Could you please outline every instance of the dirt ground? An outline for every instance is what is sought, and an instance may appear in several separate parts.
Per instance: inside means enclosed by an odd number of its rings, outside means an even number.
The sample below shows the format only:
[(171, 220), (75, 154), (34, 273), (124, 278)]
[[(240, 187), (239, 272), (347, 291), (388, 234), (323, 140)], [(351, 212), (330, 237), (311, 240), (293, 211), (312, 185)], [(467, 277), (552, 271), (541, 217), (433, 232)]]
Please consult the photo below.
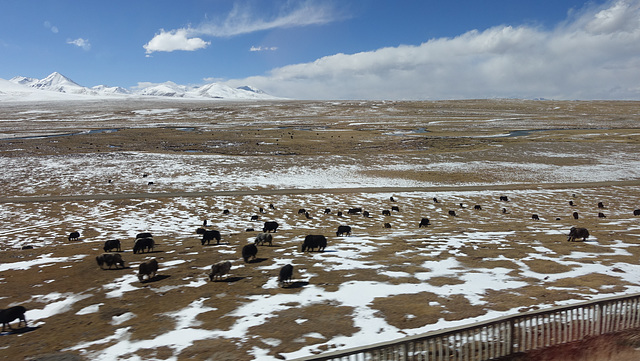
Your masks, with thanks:
[[(173, 329), (174, 320), (166, 315), (200, 300), (211, 310), (198, 316), (199, 328), (228, 330), (239, 318), (232, 313), (253, 296), (300, 293), (307, 284), (319, 285), (327, 292), (336, 292), (345, 282), (360, 280), (401, 284), (457, 285), (462, 281), (454, 277), (436, 276), (423, 280), (412, 275), (430, 271), (420, 265), (452, 254), (464, 269), (507, 269), (515, 276), (524, 263), (531, 271), (552, 276), (578, 267), (551, 260), (528, 258), (537, 244), (582, 264), (600, 263), (607, 271), (539, 283), (537, 279), (519, 278), (529, 284), (517, 289), (486, 291), (480, 305), (459, 294), (447, 295), (426, 292), (377, 298), (369, 305), (392, 326), (402, 330), (416, 329), (442, 320), (461, 320), (481, 316), (490, 311), (529, 310), (559, 302), (625, 291), (639, 285), (637, 280), (620, 277), (619, 263), (640, 267), (640, 228), (631, 211), (639, 207), (640, 178), (583, 181), (546, 180), (538, 171), (506, 172), (500, 162), (540, 162), (558, 167), (594, 164), (596, 154), (640, 154), (640, 104), (636, 102), (581, 102), (494, 100), (430, 102), (364, 102), (182, 103), (178, 102), (135, 104), (113, 101), (105, 104), (13, 103), (0, 107), (0, 154), (5, 158), (30, 160), (51, 157), (97, 156), (127, 152), (285, 158), (300, 167), (309, 157), (347, 155), (362, 168), (359, 174), (431, 183), (431, 188), (360, 188), (303, 190), (297, 183), (282, 189), (226, 189), (223, 185), (200, 193), (160, 184), (151, 193), (145, 187), (123, 186), (117, 193), (72, 182), (59, 187), (55, 174), (42, 174), (31, 168), (3, 182), (0, 203), (12, 211), (2, 214), (3, 236), (20, 238), (21, 242), (0, 244), (0, 265), (47, 256), (68, 259), (49, 266), (0, 272), (0, 305), (21, 304), (30, 309), (40, 309), (49, 303), (42, 294), (85, 295), (66, 310), (47, 318), (43, 326), (1, 336), (0, 358), (18, 360), (83, 359), (88, 353), (112, 346), (115, 340), (85, 347), (82, 352), (72, 349), (83, 340), (105, 340), (120, 326), (109, 323), (116, 317), (132, 312), (136, 317), (122, 324), (130, 327), (132, 341), (153, 339)], [(346, 211), (354, 198), (373, 213), (369, 220), (346, 216), (359, 235), (377, 237), (384, 235), (388, 240), (367, 256), (370, 263), (405, 276), (391, 277), (374, 268), (349, 269), (327, 272), (314, 256), (302, 256), (297, 260), (308, 277), (289, 288), (266, 289), (262, 287), (278, 270), (255, 273), (248, 266), (232, 274), (230, 279), (202, 287), (184, 288), (185, 280), (203, 279), (205, 268), (226, 257), (241, 259), (240, 246), (248, 237), (243, 227), (226, 231), (223, 246), (201, 246), (195, 234), (158, 234), (153, 255), (162, 263), (186, 261), (136, 290), (113, 299), (102, 286), (136, 270), (129, 268), (101, 271), (94, 262), (106, 235), (102, 225), (116, 218), (117, 211), (106, 211), (98, 217), (86, 211), (108, 201), (113, 209), (145, 209), (152, 215), (168, 209), (190, 212), (197, 220), (206, 216), (180, 203), (198, 197), (212, 224), (222, 217), (222, 209), (231, 203), (243, 221), (260, 205), (277, 204), (276, 210), (267, 210), (269, 217), (289, 219), (292, 226), (276, 233), (274, 247), (260, 247), (258, 266), (269, 267), (283, 252), (299, 248), (298, 239), (313, 230), (330, 235), (343, 220), (322, 213), (322, 204)], [(142, 359), (249, 360), (251, 346), (269, 349), (268, 356), (279, 358), (306, 345), (319, 344), (318, 352), (351, 345), (325, 343), (341, 335), (351, 335), (359, 331), (352, 319), (354, 307), (330, 303), (312, 306), (293, 305), (247, 331), (251, 336), (240, 340), (222, 337), (197, 341), (176, 355), (170, 347), (148, 347), (123, 356)], [(492, 172), (456, 167), (434, 170), (384, 166), (388, 160), (409, 165), (428, 159), (491, 164)], [(455, 249), (442, 249), (435, 255), (427, 252), (447, 243), (442, 239), (468, 233), (471, 228), (476, 233), (507, 232), (503, 242), (470, 242)], [(548, 231), (565, 232), (573, 224), (572, 211), (587, 215), (581, 222), (597, 237), (597, 242), (566, 242), (566, 237)], [(619, 338), (602, 338), (597, 341), (621, 352), (630, 360), (640, 357), (636, 348), (638, 333), (627, 333)], [(68, 242), (65, 230), (75, 226), (67, 220), (32, 227), (24, 214), (42, 220), (60, 220), (64, 213), (87, 225), (79, 242)], [(444, 195), (441, 203), (401, 195), (413, 191)], [(318, 201), (310, 206), (312, 219), (292, 213), (315, 196)], [(125, 261), (137, 263), (149, 256), (130, 253), (131, 238), (126, 240)], [(419, 231), (416, 223), (431, 209), (433, 227)], [(73, 317), (77, 311), (101, 302), (100, 312)], [(380, 210), (399, 204), (403, 215), (381, 216)], [(512, 199), (506, 216), (497, 196), (508, 193)], [(593, 354), (570, 352), (572, 357), (561, 360), (595, 360)], [(598, 200), (606, 204), (607, 220), (596, 218)], [(523, 360), (559, 360), (541, 352)], [(611, 255), (606, 249), (623, 243), (626, 251)], [(395, 202), (369, 194), (400, 194)], [(314, 315), (314, 322), (295, 323), (303, 315)], [(531, 213), (539, 213), (544, 220), (532, 226)], [(271, 165), (262, 163), (251, 171), (267, 172)], [(603, 255), (599, 258), (575, 256), (574, 252)], [(472, 213), (473, 204), (483, 204), (483, 213)], [(230, 172), (239, 165), (220, 166), (220, 172)], [(27, 191), (28, 180), (43, 184)], [(540, 152), (553, 152), (562, 156), (535, 156)], [(264, 339), (283, 340), (266, 347)], [(458, 217), (448, 217), (447, 210), (458, 210)], [(172, 109), (144, 113), (139, 109)], [(184, 224), (191, 232), (200, 224)], [(22, 250), (18, 246), (32, 244), (34, 249)], [(38, 243), (40, 239), (50, 238), (54, 243)], [(394, 226), (390, 231), (381, 226), (387, 222)], [(579, 206), (567, 205), (573, 199)], [(413, 252), (417, 246), (426, 252)], [(91, 255), (77, 260), (76, 255)]]

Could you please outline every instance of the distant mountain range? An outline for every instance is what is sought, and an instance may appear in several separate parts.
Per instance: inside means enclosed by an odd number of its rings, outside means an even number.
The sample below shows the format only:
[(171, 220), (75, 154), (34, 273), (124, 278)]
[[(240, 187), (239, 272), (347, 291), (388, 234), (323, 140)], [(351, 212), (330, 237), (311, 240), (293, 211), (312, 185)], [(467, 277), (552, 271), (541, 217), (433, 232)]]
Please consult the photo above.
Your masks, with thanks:
[[(248, 86), (236, 88), (217, 83), (212, 83), (201, 86), (189, 86), (179, 85), (172, 82), (167, 82), (131, 91), (121, 87), (111, 87), (102, 85), (91, 87), (82, 86), (58, 72), (54, 72), (45, 78), (41, 79), (17, 76), (7, 81), (0, 81), (0, 101), (5, 96), (10, 97), (15, 96), (19, 93), (27, 93), (33, 97), (34, 93), (29, 90), (35, 89), (43, 91), (84, 96), (109, 97), (119, 96), (124, 97), (136, 96), (141, 97), (162, 97), (196, 99), (226, 99), (231, 100), (252, 99), (256, 100), (265, 99), (279, 99), (258, 89)], [(51, 99), (51, 95), (44, 98)], [(53, 98), (58, 99), (61, 97), (55, 96)]]

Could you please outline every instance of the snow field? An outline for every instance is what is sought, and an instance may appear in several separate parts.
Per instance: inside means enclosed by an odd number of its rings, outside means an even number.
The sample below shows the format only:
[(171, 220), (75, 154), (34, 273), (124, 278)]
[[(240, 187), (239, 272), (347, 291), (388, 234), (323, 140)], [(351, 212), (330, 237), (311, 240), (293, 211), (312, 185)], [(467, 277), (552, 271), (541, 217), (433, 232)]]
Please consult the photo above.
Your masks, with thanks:
[[(196, 341), (222, 337), (235, 340), (239, 346), (257, 339), (250, 330), (296, 304), (301, 308), (327, 303), (351, 308), (353, 324), (359, 330), (354, 334), (325, 338), (320, 331), (312, 336), (321, 341), (310, 345), (301, 342), (297, 351), (284, 354), (287, 358), (304, 356), (322, 347), (352, 347), (494, 317), (515, 311), (493, 311), (485, 298), (487, 290), (516, 292), (535, 280), (553, 290), (566, 291), (568, 286), (554, 287), (552, 283), (591, 274), (603, 274), (621, 279), (623, 292), (638, 292), (640, 283), (637, 243), (640, 227), (631, 214), (638, 189), (631, 186), (594, 189), (508, 191), (510, 202), (498, 202), (498, 193), (486, 191), (433, 193), (411, 192), (397, 193), (321, 194), (272, 196), (258, 195), (91, 201), (67, 203), (39, 203), (37, 207), (7, 203), (1, 205), (5, 222), (13, 227), (0, 233), (0, 244), (12, 250), (29, 243), (38, 248), (70, 247), (66, 237), (69, 230), (81, 230), (81, 242), (90, 246), (99, 254), (104, 240), (115, 238), (123, 240), (124, 256), (131, 270), (124, 270), (98, 290), (88, 289), (75, 293), (31, 296), (44, 307), (28, 311), (27, 317), (43, 327), (54, 314), (73, 313), (79, 318), (99, 311), (105, 301), (140, 292), (142, 288), (135, 275), (136, 265), (146, 258), (162, 257), (160, 274), (174, 275), (194, 266), (196, 270), (170, 285), (159, 282), (150, 289), (157, 294), (203, 289), (212, 286), (205, 275), (209, 266), (193, 263), (200, 246), (195, 230), (205, 219), (223, 234), (221, 245), (203, 248), (210, 254), (234, 262), (229, 277), (251, 274), (271, 274), (260, 287), (265, 293), (245, 296), (241, 305), (228, 315), (236, 319), (229, 329), (204, 329), (197, 318), (217, 308), (206, 305), (208, 298), (197, 297), (185, 309), (177, 309), (167, 314), (176, 321), (172, 330), (150, 339), (134, 340), (132, 330), (139, 317), (132, 312), (112, 318), (113, 334), (100, 340), (85, 340), (70, 348), (98, 360), (112, 359), (117, 354), (121, 359), (136, 360), (136, 351), (166, 344), (176, 357)], [(482, 316), (467, 320), (440, 321), (413, 329), (402, 329), (393, 325), (373, 306), (374, 300), (426, 292), (446, 296), (463, 295), (473, 306), (486, 307)], [(265, 261), (250, 266), (239, 259), (238, 248), (256, 236), (246, 228), (260, 229), (264, 220), (276, 220), (281, 226), (274, 236), (275, 247), (260, 247), (259, 259), (266, 249), (272, 255)], [(93, 254), (79, 254), (73, 257), (56, 257), (51, 253), (31, 259), (1, 264), (0, 280), (4, 272), (27, 270), (32, 267), (72, 266), (78, 262), (92, 262)], [(593, 233), (587, 243), (577, 242), (567, 252), (566, 233), (574, 221), (569, 214), (577, 208)], [(138, 261), (129, 254), (133, 236), (140, 231), (149, 231), (156, 235), (158, 253), (144, 254)], [(330, 241), (325, 253), (301, 254), (298, 249), (305, 234), (325, 234)], [(302, 286), (285, 293), (280, 292), (275, 277), (280, 267), (289, 263), (294, 265), (294, 282), (301, 282)], [(252, 354), (263, 359), (275, 359), (268, 350), (293, 341), (270, 337), (252, 348)], [(585, 288), (578, 284), (571, 292), (585, 299), (620, 291), (620, 287), (601, 286)], [(353, 236), (335, 237), (335, 229), (342, 224), (353, 226)], [(605, 201), (608, 218), (599, 221), (595, 215), (597, 201)], [(371, 218), (346, 214), (352, 206), (371, 211)], [(534, 264), (539, 261), (561, 265), (561, 271), (542, 270)], [(326, 284), (327, 274), (344, 271), (341, 282)], [(417, 229), (420, 217), (429, 217), (433, 226)], [(456, 283), (430, 284), (435, 277), (456, 279)], [(389, 216), (381, 216), (382, 209), (390, 209), (393, 204), (401, 209)], [(250, 215), (258, 214), (258, 206), (266, 210), (259, 221), (250, 221)], [(481, 254), (484, 258), (477, 266), (470, 266), (469, 259)], [(311, 220), (297, 214), (299, 207), (311, 212)], [(538, 213), (542, 221), (531, 221), (530, 213)], [(75, 306), (80, 300), (96, 302), (86, 306)], [(382, 229), (382, 222), (392, 223), (392, 229)], [(456, 210), (458, 217), (448, 216), (448, 209)], [(335, 215), (339, 209), (346, 213), (342, 219)], [(429, 307), (448, 307), (432, 301)], [(482, 204), (482, 211), (473, 210), (474, 204)], [(575, 200), (578, 206), (570, 207), (567, 200)], [(509, 208), (509, 214), (501, 214), (502, 207)], [(324, 215), (324, 208), (331, 208), (332, 214)], [(230, 209), (230, 215), (222, 215), (222, 209)], [(432, 197), (440, 199), (441, 203), (433, 203)], [(539, 307), (552, 305), (541, 301)], [(389, 203), (390, 195), (398, 201)]]

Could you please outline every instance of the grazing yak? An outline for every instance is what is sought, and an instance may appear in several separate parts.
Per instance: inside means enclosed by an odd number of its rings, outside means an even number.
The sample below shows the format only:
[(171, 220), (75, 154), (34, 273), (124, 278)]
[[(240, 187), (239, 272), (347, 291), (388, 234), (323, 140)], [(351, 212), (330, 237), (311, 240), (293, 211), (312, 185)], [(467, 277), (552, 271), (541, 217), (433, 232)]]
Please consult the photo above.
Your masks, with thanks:
[(259, 219), (259, 215), (252, 215), (250, 219), (252, 221), (258, 221)]
[(292, 278), (293, 272), (293, 267), (291, 264), (287, 264), (281, 268), (279, 273), (278, 282), (281, 287), (283, 287), (286, 285), (290, 284)]
[(10, 326), (10, 322), (14, 321), (15, 319), (19, 319), (18, 328), (22, 322), (26, 328), (27, 323), (24, 315), (26, 311), (26, 308), (22, 306), (14, 306), (9, 308), (0, 310), (0, 321), (2, 324), (2, 332), (6, 331), (5, 330), (5, 326), (9, 326), (9, 329), (14, 329)]
[(367, 218), (370, 217), (370, 213), (367, 211), (363, 211), (365, 212), (362, 212), (363, 217)]
[(273, 221), (268, 221), (264, 223), (263, 232), (267, 233), (268, 232), (276, 232), (279, 225), (277, 222)]
[(482, 210), (482, 209), (481, 205), (474, 205), (474, 210)]
[(391, 202), (395, 202), (395, 200), (393, 196), (391, 196), (390, 199)]
[(297, 213), (300, 214), (304, 214), (308, 212), (303, 208), (302, 208), (300, 209), (299, 209)]
[(257, 245), (263, 245), (268, 242), (269, 246), (272, 246), (272, 242), (273, 236), (269, 233), (259, 233), (256, 237), (254, 243)]
[(636, 216), (640, 215), (640, 209), (637, 209), (633, 211), (633, 215)]
[(456, 217), (456, 212), (452, 210), (449, 210), (448, 213), (449, 217), (450, 216)]
[(255, 260), (258, 250), (257, 246), (254, 244), (246, 244), (242, 249), (242, 256), (246, 264), (247, 263), (248, 263), (250, 258)]
[(206, 230), (202, 235), (201, 244), (203, 245), (206, 243), (208, 245), (210, 244), (211, 240), (215, 239), (217, 243), (215, 244), (220, 244), (221, 236), (220, 232), (216, 230)]
[(605, 208), (604, 203), (602, 202), (598, 202), (597, 206), (599, 207), (597, 208)]
[(391, 211), (389, 210), (383, 210), (382, 213), (383, 216), (391, 216)]
[(221, 261), (211, 266), (211, 271), (208, 275), (211, 282), (212, 281), (216, 280), (216, 278), (222, 279), (222, 276), (226, 275), (229, 273), (231, 266), (231, 262), (229, 261)]
[(391, 228), (391, 224), (389, 223), (384, 223), (383, 225), (383, 229), (384, 228), (390, 229)]
[(138, 233), (135, 238), (137, 239), (142, 238), (153, 238), (152, 234), (149, 232), (141, 232), (143, 233)]
[(121, 252), (121, 244), (120, 240), (116, 239), (112, 240), (106, 240), (103, 248), (104, 252), (108, 252), (114, 249), (115, 249), (119, 252)]
[(336, 235), (337, 236), (341, 236), (344, 234), (349, 235), (347, 236), (351, 235), (352, 228), (350, 226), (340, 225), (337, 230)]
[(151, 280), (155, 276), (158, 269), (158, 263), (156, 259), (152, 259), (144, 262), (139, 265), (139, 268), (138, 277), (141, 283), (146, 275), (147, 276), (147, 280)]
[(508, 202), (509, 200), (507, 196), (500, 196), (500, 201)]
[(604, 213), (600, 212), (598, 214), (599, 219), (600, 218), (606, 218), (606, 215)]
[(338, 211), (337, 214), (338, 217), (342, 217), (343, 215), (344, 214), (340, 211)]
[(76, 231), (72, 232), (68, 235), (68, 240), (71, 241), (75, 241), (79, 239), (80, 235), (80, 233)]
[(439, 201), (435, 196), (433, 199), (434, 204), (435, 203), (439, 203)]
[(302, 252), (308, 251), (312, 251), (317, 248), (317, 252), (323, 252), (327, 244), (327, 240), (325, 236), (321, 235), (307, 235), (304, 240), (301, 249)]
[(422, 218), (419, 224), (419, 228), (426, 227), (430, 225), (430, 220), (427, 218)]
[(331, 213), (331, 209), (330, 208), (326, 208), (324, 211), (324, 214), (329, 214)]
[(579, 220), (579, 216), (578, 212), (573, 212), (572, 214), (573, 218), (577, 220), (578, 218)]
[(400, 212), (399, 207), (397, 206), (392, 206), (391, 209), (393, 211)]
[(347, 213), (350, 214), (357, 214), (362, 212), (362, 208), (358, 208), (360, 207), (356, 208), (353, 208), (349, 209)]
[(567, 241), (574, 241), (577, 239), (582, 238), (583, 241), (587, 241), (586, 240), (589, 236), (589, 231), (585, 228), (581, 228), (571, 227), (568, 237)]
[(120, 254), (116, 253), (117, 254), (106, 253), (96, 257), (97, 265), (98, 263), (99, 267), (103, 269), (103, 265), (106, 264), (110, 270), (112, 268), (111, 267), (115, 265), (117, 269), (118, 265), (119, 265), (123, 268), (125, 268), (125, 263)]
[(231, 213), (230, 212), (228, 209), (224, 209), (226, 210), (223, 210), (223, 215), (227, 215)]
[(540, 220), (539, 216), (536, 214), (532, 214), (531, 218), (534, 220)]
[(152, 251), (155, 245), (153, 238), (140, 238), (136, 239), (134, 244), (133, 251), (134, 254), (138, 253), (142, 253), (146, 248), (147, 253), (148, 252)]

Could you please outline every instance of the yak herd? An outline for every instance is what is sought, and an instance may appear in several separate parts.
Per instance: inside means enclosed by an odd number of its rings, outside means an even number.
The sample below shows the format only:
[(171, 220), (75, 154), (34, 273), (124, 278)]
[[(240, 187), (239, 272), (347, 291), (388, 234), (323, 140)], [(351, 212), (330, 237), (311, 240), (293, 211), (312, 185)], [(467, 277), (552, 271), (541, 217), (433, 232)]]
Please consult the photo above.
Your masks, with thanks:
[[(273, 239), (272, 232), (277, 232), (279, 225), (276, 221), (265, 221), (262, 229), (262, 233), (258, 233), (253, 243), (245, 244), (241, 250), (241, 256), (245, 263), (249, 263), (257, 259), (258, 246), (273, 245)], [(107, 252), (116, 251), (121, 252), (121, 242), (117, 240), (107, 240), (103, 248), (105, 253), (96, 257), (97, 262), (100, 267), (125, 267), (124, 262), (120, 254), (112, 254)], [(305, 236), (301, 246), (301, 252), (323, 252), (327, 246), (327, 239), (324, 235), (310, 234)], [(204, 219), (202, 227), (196, 229), (196, 234), (201, 235), (201, 245), (210, 245), (214, 239), (218, 246), (223, 238), (219, 230), (207, 229), (208, 221)], [(133, 248), (133, 254), (153, 251), (155, 244), (153, 237), (149, 232), (137, 234)], [(232, 264), (227, 260), (213, 264), (208, 274), (210, 281), (217, 281), (229, 274)], [(150, 280), (154, 277), (158, 269), (158, 262), (153, 259), (139, 265), (138, 276), (141, 282), (145, 279)], [(570, 228), (567, 241), (587, 240), (589, 232), (586, 228), (576, 227)], [(279, 284), (284, 286), (290, 283), (293, 272), (293, 265), (287, 264), (281, 268), (278, 278)], [(350, 236), (353, 228), (344, 224), (337, 227), (336, 236)], [(370, 217), (370, 213), (358, 207), (348, 209), (346, 213), (350, 215), (361, 215), (365, 217)], [(382, 211), (382, 216), (391, 216), (392, 212), (400, 212), (400, 207), (396, 205)], [(427, 227), (431, 225), (429, 218), (424, 217), (417, 224), (418, 228)], [(310, 214), (306, 209), (302, 208), (296, 212), (307, 218), (311, 218)], [(79, 238), (79, 234), (76, 230), (69, 235), (70, 240)], [(509, 197), (500, 195), (499, 201), (504, 202), (509, 202)], [(455, 210), (448, 210), (448, 216), (457, 217)], [(482, 211), (482, 206), (477, 204), (472, 207), (476, 211)], [(252, 215), (250, 220), (255, 221), (259, 219), (260, 215)], [(537, 214), (532, 214), (531, 219), (536, 220), (541, 220)], [(603, 202), (598, 202), (597, 207), (601, 209), (605, 208)], [(572, 212), (572, 217), (577, 220), (579, 216), (577, 212)], [(383, 228), (391, 228), (391, 223), (383, 223)], [(325, 208), (324, 214), (332, 213), (331, 208)], [(224, 209), (223, 215), (231, 214), (229, 210)], [(640, 215), (640, 210), (634, 210), (633, 215)], [(604, 214), (600, 211), (597, 217), (604, 218)], [(437, 198), (433, 198), (433, 203), (441, 203)], [(342, 217), (344, 212), (337, 212), (337, 217)], [(460, 202), (460, 208), (467, 208), (464, 204)], [(575, 206), (574, 201), (569, 201), (569, 205)], [(260, 214), (265, 213), (264, 209), (260, 207)], [(395, 202), (394, 197), (390, 197), (390, 202)], [(269, 209), (276, 209), (271, 203)], [(502, 213), (508, 213), (504, 207)], [(251, 228), (246, 231), (255, 231)]]
[[(274, 221), (265, 221), (262, 233), (258, 233), (253, 243), (245, 244), (241, 250), (243, 260), (248, 263), (257, 258), (258, 246), (273, 245), (273, 237), (271, 233), (278, 230), (279, 224)], [(95, 257), (99, 268), (125, 268), (125, 263), (120, 253), (110, 253), (114, 251), (122, 253), (122, 245), (120, 240), (115, 239), (105, 241), (103, 249), (104, 253)], [(26, 320), (24, 315), (27, 310), (22, 306), (15, 306), (0, 310), (0, 322), (2, 322), (4, 332), (6, 327), (12, 329), (9, 322), (19, 319), (18, 327), (23, 323), (26, 328)], [(152, 233), (144, 232), (136, 235), (133, 245), (133, 254), (153, 252), (155, 245)], [(301, 252), (313, 251), (323, 252), (327, 244), (327, 238), (323, 235), (310, 234), (305, 237), (301, 245)], [(137, 276), (140, 282), (153, 280), (158, 272), (159, 265), (156, 259), (149, 259), (139, 264)], [(230, 272), (232, 265), (231, 261), (225, 260), (212, 265), (208, 276), (211, 281), (219, 281)], [(209, 244), (213, 239), (219, 245), (222, 238), (221, 233), (217, 230), (208, 230), (204, 228), (197, 228), (196, 233), (202, 236), (201, 245)], [(293, 267), (290, 263), (280, 268), (277, 280), (279, 287), (285, 287), (290, 286), (293, 275)], [(567, 241), (586, 241), (590, 234), (586, 228), (578, 227), (570, 227)], [(345, 225), (340, 225), (336, 232), (336, 236), (350, 236), (352, 232), (352, 227)], [(349, 208), (346, 213), (350, 215), (361, 215), (365, 217), (370, 217), (370, 213), (359, 208)], [(431, 226), (430, 220), (426, 217), (420, 219), (417, 225), (419, 228)], [(392, 212), (400, 212), (399, 206), (394, 206), (389, 210), (382, 210), (382, 216), (390, 216)], [(77, 230), (68, 234), (68, 241), (74, 241), (80, 239), (80, 234)], [(304, 209), (299, 209), (297, 214), (302, 214), (307, 218), (311, 218), (309, 212)], [(448, 210), (448, 216), (457, 217), (455, 210)], [(500, 202), (509, 202), (508, 196), (500, 196)], [(575, 220), (579, 219), (579, 213), (574, 211), (571, 215)], [(532, 214), (530, 219), (541, 220), (538, 214)], [(640, 216), (640, 208), (633, 211), (633, 216)], [(600, 202), (596, 205), (600, 209), (605, 208), (604, 203)], [(474, 205), (473, 210), (482, 210), (481, 205)], [(391, 228), (390, 223), (383, 223), (383, 228)], [(600, 211), (597, 217), (602, 218), (607, 217)], [(325, 208), (324, 213), (329, 214), (332, 210)], [(337, 212), (337, 217), (342, 217), (344, 212)], [(224, 210), (222, 214), (230, 214), (229, 210)], [(252, 216), (251, 220), (257, 220), (259, 216)], [(575, 206), (574, 201), (569, 201), (570, 206)], [(440, 202), (437, 198), (433, 198), (434, 203)], [(270, 209), (275, 209), (273, 204), (269, 204)], [(394, 198), (390, 196), (390, 202), (395, 202)], [(203, 223), (203, 227), (207, 227), (206, 219)], [(502, 213), (509, 213), (504, 207)], [(260, 207), (260, 213), (264, 213), (264, 209)], [(461, 203), (460, 208), (467, 207)]]
[[(265, 221), (262, 229), (262, 233), (258, 233), (253, 243), (245, 244), (240, 251), (245, 264), (256, 260), (259, 246), (269, 245), (273, 247), (273, 239), (272, 232), (277, 232), (279, 225), (276, 221)], [(113, 251), (122, 252), (120, 240), (107, 240), (104, 245), (103, 249), (105, 253), (96, 257), (96, 261), (100, 267), (125, 267), (124, 261), (119, 253), (107, 253)], [(301, 245), (301, 252), (323, 252), (327, 246), (327, 238), (323, 235), (311, 234), (306, 235)], [(151, 233), (145, 232), (136, 235), (133, 248), (133, 254), (153, 251), (155, 244)], [(204, 219), (202, 227), (196, 229), (196, 234), (201, 235), (201, 245), (210, 245), (214, 239), (218, 246), (223, 238), (219, 230), (206, 229), (208, 221)], [(146, 276), (147, 281), (153, 279), (158, 269), (158, 262), (154, 258), (139, 264), (138, 277), (142, 283)], [(210, 281), (219, 281), (230, 272), (232, 264), (227, 260), (213, 264), (208, 275)], [(578, 227), (570, 227), (567, 241), (586, 241), (589, 236), (589, 232), (586, 228)], [(293, 273), (293, 265), (287, 264), (281, 268), (278, 277), (278, 283), (283, 286), (290, 284)], [(337, 227), (336, 236), (350, 236), (353, 228), (344, 224)], [(350, 215), (361, 215), (365, 217), (370, 217), (370, 213), (358, 207), (348, 209), (346, 213)], [(395, 205), (388, 209), (382, 210), (382, 216), (391, 216), (392, 212), (400, 212), (400, 207)], [(431, 225), (429, 218), (424, 217), (417, 224), (418, 228), (427, 227)], [(310, 219), (311, 215), (306, 209), (302, 208), (296, 212)], [(79, 232), (75, 231), (68, 236), (69, 240), (79, 239)], [(509, 202), (509, 197), (500, 195), (499, 201), (504, 202)], [(455, 210), (448, 210), (448, 216), (457, 217)], [(482, 211), (482, 206), (477, 204), (472, 207), (476, 211)], [(596, 206), (600, 209), (605, 208), (603, 202), (598, 202)], [(531, 219), (540, 220), (539, 214), (532, 214)], [(578, 212), (574, 212), (570, 215), (575, 219), (579, 219)], [(382, 228), (391, 228), (391, 223), (383, 223)], [(259, 215), (253, 215), (250, 220), (255, 221), (259, 219)], [(325, 208), (324, 215), (332, 212), (330, 208)], [(601, 218), (607, 217), (600, 211), (597, 216)], [(231, 214), (229, 210), (224, 209), (223, 215)], [(633, 215), (640, 215), (640, 210), (634, 210)], [(433, 203), (441, 203), (437, 198), (433, 198)], [(342, 217), (344, 212), (337, 212), (337, 217)], [(467, 208), (464, 204), (460, 202), (460, 208)], [(569, 201), (569, 205), (575, 206), (574, 201)], [(390, 202), (395, 202), (394, 197), (390, 197)], [(260, 213), (265, 213), (264, 209), (260, 207)], [(501, 211), (508, 214), (506, 207)], [(271, 203), (269, 209), (276, 209)], [(252, 227), (246, 231), (253, 231)]]

